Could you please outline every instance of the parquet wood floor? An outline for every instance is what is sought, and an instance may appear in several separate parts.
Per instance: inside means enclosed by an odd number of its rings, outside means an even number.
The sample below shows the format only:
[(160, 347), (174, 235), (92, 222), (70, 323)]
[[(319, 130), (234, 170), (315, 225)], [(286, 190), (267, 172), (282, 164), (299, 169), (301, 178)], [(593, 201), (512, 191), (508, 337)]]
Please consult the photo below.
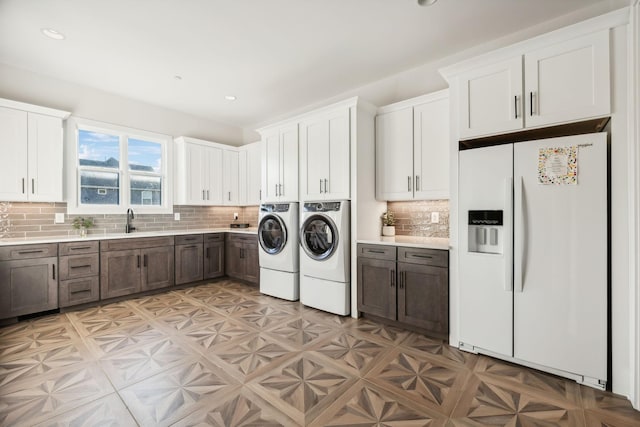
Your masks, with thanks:
[(261, 295), (255, 288), (228, 279), (205, 285), (27, 321), (0, 329), (0, 426), (10, 426), (370, 426), (640, 426), (640, 415), (624, 398), (605, 392), (600, 392), (554, 376), (482, 356), (473, 355), (424, 336), (365, 320), (331, 315), (293, 303)]

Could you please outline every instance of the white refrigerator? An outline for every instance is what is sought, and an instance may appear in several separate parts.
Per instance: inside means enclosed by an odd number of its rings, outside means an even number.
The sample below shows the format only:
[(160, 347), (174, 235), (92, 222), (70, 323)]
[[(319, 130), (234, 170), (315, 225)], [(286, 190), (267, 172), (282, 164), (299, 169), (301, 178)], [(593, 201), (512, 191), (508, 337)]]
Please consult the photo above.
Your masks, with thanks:
[(525, 142), (465, 150), (459, 153), (459, 212), (460, 348), (493, 356), (563, 376), (603, 390), (607, 382), (608, 262), (608, 168), (607, 133), (598, 133)]

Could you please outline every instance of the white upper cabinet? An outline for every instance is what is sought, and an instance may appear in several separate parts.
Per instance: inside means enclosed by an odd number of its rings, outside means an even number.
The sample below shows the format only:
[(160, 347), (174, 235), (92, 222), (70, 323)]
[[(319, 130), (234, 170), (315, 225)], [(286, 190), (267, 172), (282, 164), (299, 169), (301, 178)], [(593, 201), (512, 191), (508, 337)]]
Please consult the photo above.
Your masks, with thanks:
[(527, 127), (540, 126), (572, 121), (583, 118), (598, 117), (609, 115), (611, 110), (610, 101), (609, 30), (605, 30), (529, 52), (524, 55), (525, 95), (525, 123)]
[(261, 142), (256, 142), (239, 147), (239, 204), (245, 206), (252, 206), (260, 204), (261, 194)]
[(350, 111), (348, 107), (342, 107), (334, 111), (324, 112), (304, 120), (300, 124), (301, 162), (302, 169), (300, 179), (302, 200), (341, 200), (350, 198)]
[(70, 113), (6, 100), (0, 100), (0, 149), (3, 153), (0, 157), (0, 167), (3, 177), (0, 181), (0, 200), (15, 201), (63, 202), (63, 121)]
[(226, 149), (223, 152), (223, 165), (222, 169), (223, 173), (223, 189), (222, 193), (223, 197), (223, 204), (228, 205), (237, 205), (240, 203), (239, 192), (239, 154), (237, 149), (230, 150)]
[(461, 139), (466, 139), (487, 134), (502, 133), (523, 128), (522, 95), (522, 57), (518, 56), (511, 59), (471, 70), (459, 77), (460, 83), (460, 103), (459, 130)]
[(262, 183), (262, 202), (298, 202), (298, 190), (298, 124), (290, 124), (261, 131)]
[(609, 43), (609, 30), (596, 32), (550, 43), (532, 50), (525, 50), (526, 46), (521, 47), (522, 51), (510, 58), (472, 68), (458, 75), (459, 91), (459, 139), (468, 139), (528, 128), (540, 127), (605, 116), (610, 114)]
[(185, 137), (180, 137), (175, 140), (176, 144), (175, 183), (175, 203), (179, 205), (223, 205), (223, 149), (213, 143)]
[(376, 199), (389, 201), (412, 200), (445, 199), (449, 197), (449, 106), (448, 91), (445, 90), (380, 108), (376, 120)]

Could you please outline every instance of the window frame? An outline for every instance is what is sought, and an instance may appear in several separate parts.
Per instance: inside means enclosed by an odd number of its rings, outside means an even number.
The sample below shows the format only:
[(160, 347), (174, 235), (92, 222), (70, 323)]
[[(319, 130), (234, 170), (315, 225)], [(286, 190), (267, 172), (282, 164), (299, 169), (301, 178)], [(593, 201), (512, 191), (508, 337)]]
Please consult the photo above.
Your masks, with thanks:
[[(136, 213), (149, 214), (164, 214), (173, 213), (172, 173), (173, 157), (173, 140), (171, 136), (107, 123), (72, 117), (67, 122), (66, 153), (65, 157), (67, 168), (67, 210), (69, 214), (125, 214), (128, 208), (134, 209)], [(119, 164), (117, 169), (97, 166), (79, 166), (79, 134), (80, 130), (103, 133), (117, 136), (119, 141)], [(119, 178), (119, 189), (118, 204), (86, 204), (81, 202), (81, 171), (88, 171), (117, 173)], [(131, 170), (129, 166), (128, 139), (135, 139), (160, 144), (162, 158), (160, 172), (155, 172)], [(160, 177), (161, 183), (161, 205), (131, 204), (131, 180), (133, 176)]]

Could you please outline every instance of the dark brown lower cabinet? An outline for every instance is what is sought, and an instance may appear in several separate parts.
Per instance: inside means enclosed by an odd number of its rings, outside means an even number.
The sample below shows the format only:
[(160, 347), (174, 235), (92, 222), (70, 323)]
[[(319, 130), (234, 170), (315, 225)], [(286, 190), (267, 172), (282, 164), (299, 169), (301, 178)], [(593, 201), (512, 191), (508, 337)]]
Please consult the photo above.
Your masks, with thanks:
[(44, 245), (26, 245), (3, 247), (0, 251), (0, 320), (49, 310), (58, 308), (58, 273), (57, 244), (48, 244)]
[(177, 236), (175, 242), (175, 279), (176, 285), (199, 281), (203, 280), (203, 235), (195, 235)]
[(59, 243), (59, 264), (60, 268), (59, 287), (59, 306), (62, 308), (93, 302), (99, 300), (99, 274), (100, 270), (99, 253), (99, 241), (78, 241), (78, 242)]
[(105, 299), (132, 294), (143, 291), (168, 287), (174, 285), (174, 237), (163, 237), (105, 240), (100, 243), (100, 291), (101, 299)]
[(225, 272), (228, 276), (256, 284), (259, 282), (259, 271), (258, 248), (257, 236), (249, 234), (238, 234), (228, 233), (226, 237), (225, 252)]
[(210, 279), (224, 276), (225, 272), (225, 243), (224, 234), (220, 233), (204, 234), (204, 271), (203, 273), (204, 279)]
[(445, 338), (448, 334), (448, 251), (430, 249), (358, 244), (358, 310), (366, 314), (396, 322), (429, 335)]

